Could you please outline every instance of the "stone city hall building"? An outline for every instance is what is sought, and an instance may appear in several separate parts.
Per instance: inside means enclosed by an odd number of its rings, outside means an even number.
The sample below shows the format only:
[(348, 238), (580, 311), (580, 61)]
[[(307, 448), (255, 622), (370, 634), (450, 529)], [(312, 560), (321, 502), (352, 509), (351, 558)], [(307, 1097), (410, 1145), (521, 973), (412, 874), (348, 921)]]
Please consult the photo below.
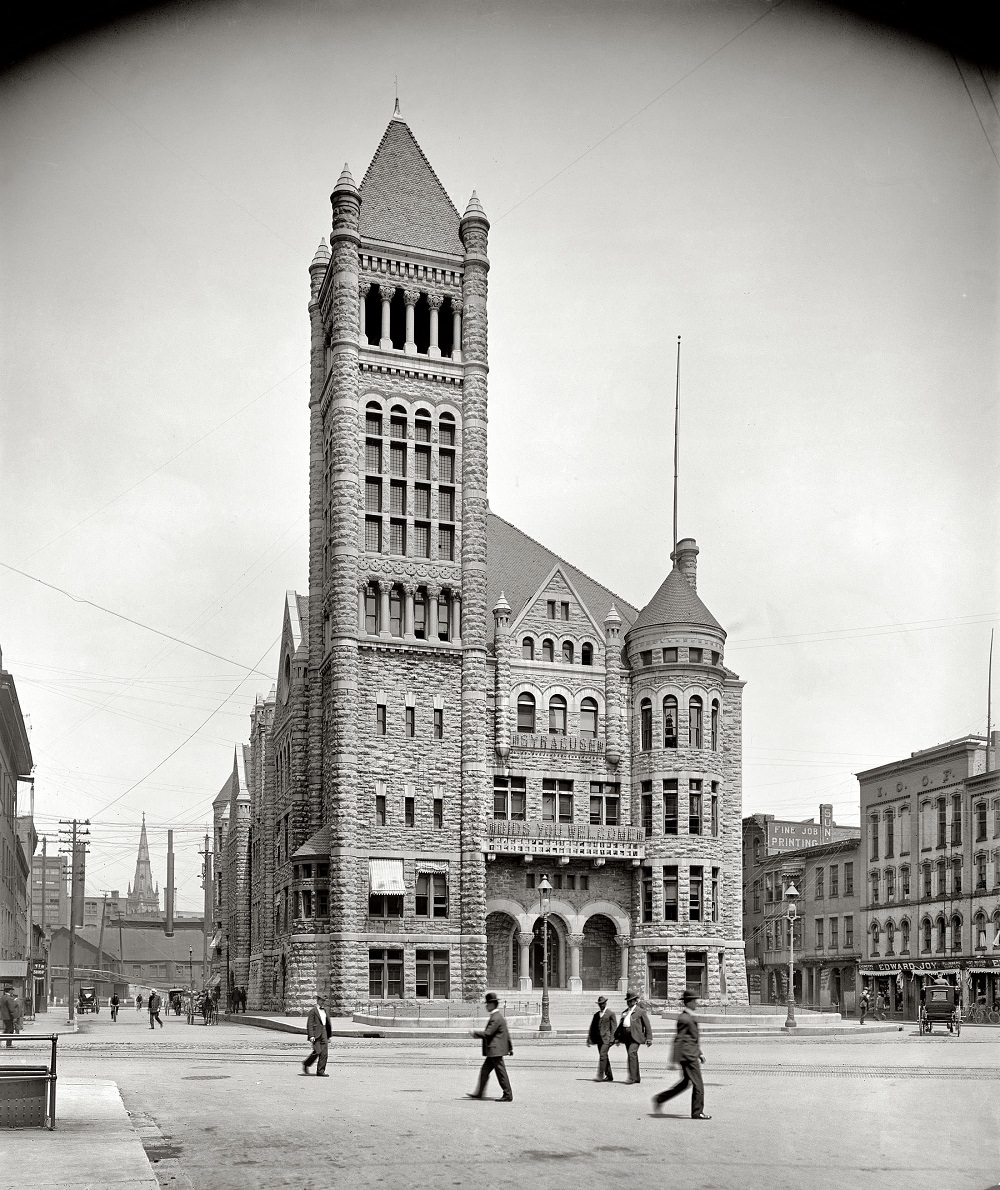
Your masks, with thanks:
[(640, 611), (490, 511), (487, 500), (487, 221), (475, 193), (460, 217), (397, 109), (359, 187), (346, 166), (332, 194), (332, 233), (310, 263), (311, 323), (309, 595), (287, 594), (277, 685), (252, 713), (250, 744), (237, 746), (233, 770), (215, 802), (215, 962), (227, 985), (247, 987), (250, 1007), (300, 1011), (322, 990), (337, 1010), (370, 1000), (479, 999), (485, 988), (529, 990), (541, 984), (542, 932), (537, 886), (544, 873), (554, 885), (548, 922), (550, 986), (575, 991), (638, 987), (652, 1000), (675, 1000), (688, 985), (710, 1002), (748, 1000), (741, 928), (741, 682), (723, 663), (726, 633), (697, 595), (695, 541), (678, 542), (672, 572)]

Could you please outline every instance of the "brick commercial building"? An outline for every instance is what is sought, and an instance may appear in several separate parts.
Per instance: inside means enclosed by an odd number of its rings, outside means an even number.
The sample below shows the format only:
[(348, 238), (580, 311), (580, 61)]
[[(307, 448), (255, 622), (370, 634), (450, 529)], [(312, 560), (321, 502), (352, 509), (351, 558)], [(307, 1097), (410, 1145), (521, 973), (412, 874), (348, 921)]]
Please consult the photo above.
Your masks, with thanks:
[(251, 1006), (301, 1011), (320, 988), (340, 1010), (364, 1000), (480, 999), (485, 988), (530, 990), (540, 987), (543, 939), (537, 886), (543, 874), (554, 885), (548, 927), (550, 986), (576, 991), (637, 987), (653, 1000), (674, 1000), (690, 985), (709, 1001), (747, 1002), (740, 910), (741, 682), (723, 662), (726, 634), (697, 594), (695, 541), (678, 542), (672, 571), (641, 611), (491, 512), (487, 502), (487, 218), (475, 193), (461, 217), (397, 111), (359, 187), (345, 166), (332, 194), (333, 231), (311, 262), (310, 523), (309, 596), (287, 595), (277, 685), (253, 710), (250, 743), (236, 748), (233, 770), (215, 801), (215, 941), (213, 955), (229, 986), (247, 986)]
[(25, 1002), (32, 999), (28, 968), (31, 951), (30, 934), (30, 877), (31, 851), (35, 840), (34, 827), (18, 815), (18, 781), (30, 779), (33, 764), (30, 746), (13, 676), (4, 669), (0, 655), (0, 986), (12, 985)]
[(862, 829), (864, 961), (861, 968), (864, 983), (885, 997), (892, 1015), (916, 1020), (922, 986), (942, 976), (960, 989), (965, 1005), (1000, 1005), (1000, 772), (996, 767), (997, 732), (989, 749), (985, 737), (968, 736), (910, 754), (907, 758), (858, 773)]

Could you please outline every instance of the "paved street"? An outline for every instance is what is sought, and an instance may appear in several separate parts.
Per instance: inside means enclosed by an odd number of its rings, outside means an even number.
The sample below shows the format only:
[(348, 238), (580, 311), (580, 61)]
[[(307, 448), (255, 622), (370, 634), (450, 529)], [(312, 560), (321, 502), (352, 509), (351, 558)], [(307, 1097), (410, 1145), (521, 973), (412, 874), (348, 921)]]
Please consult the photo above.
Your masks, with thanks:
[[(68, 1080), (90, 1077), (115, 1080), (163, 1185), (211, 1190), (382, 1186), (603, 1187), (624, 1179), (654, 1179), (672, 1188), (906, 1186), (908, 1190), (983, 1190), (1000, 1182), (1000, 1032), (966, 1028), (960, 1039), (899, 1033), (814, 1041), (705, 1039), (708, 1123), (690, 1121), (687, 1095), (662, 1119), (650, 1115), (650, 1095), (669, 1081), (667, 1038), (643, 1053), (643, 1081), (639, 1086), (594, 1084), (594, 1051), (565, 1045), (522, 1044), (509, 1062), (516, 1100), (512, 1105), (467, 1100), (479, 1062), (476, 1042), (334, 1041), (328, 1080), (302, 1077), (299, 1062), (307, 1050), (301, 1038), (225, 1024), (210, 1029), (171, 1017), (154, 1034), (133, 1011), (114, 1026), (107, 1017), (86, 1018), (78, 1035), (60, 1041), (60, 1076)], [(616, 1051), (619, 1079), (624, 1066), (621, 1050)], [(3, 1170), (0, 1185), (16, 1187)]]

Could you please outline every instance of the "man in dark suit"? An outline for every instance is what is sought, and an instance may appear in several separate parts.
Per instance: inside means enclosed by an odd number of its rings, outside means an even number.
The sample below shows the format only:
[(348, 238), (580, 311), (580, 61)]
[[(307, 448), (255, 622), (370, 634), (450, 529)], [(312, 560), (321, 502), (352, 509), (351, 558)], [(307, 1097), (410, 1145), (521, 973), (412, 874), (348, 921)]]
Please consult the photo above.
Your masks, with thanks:
[(704, 1112), (704, 1086), (701, 1071), (701, 1064), (704, 1059), (700, 1049), (700, 1033), (694, 1010), (697, 1005), (697, 996), (692, 990), (685, 990), (682, 996), (683, 1008), (677, 1019), (672, 1065), (680, 1064), (682, 1077), (674, 1086), (655, 1095), (652, 1100), (654, 1113), (659, 1114), (662, 1103), (683, 1092), (688, 1086), (692, 1086), (692, 1118), (702, 1120), (711, 1119)]
[(587, 1044), (599, 1046), (599, 1059), (598, 1072), (595, 1081), (614, 1081), (609, 1059), (609, 1050), (614, 1041), (617, 1022), (616, 1014), (607, 1007), (607, 997), (601, 996), (597, 999), (598, 1009), (591, 1021)]
[(317, 993), (316, 1002), (307, 1015), (306, 1034), (312, 1046), (312, 1053), (302, 1062), (303, 1074), (308, 1075), (312, 1063), (317, 1062), (317, 1077), (327, 1077), (326, 1070), (328, 1058), (328, 1040), (332, 1034), (332, 1026), (325, 1008), (325, 997)]
[(629, 1078), (625, 1082), (637, 1084), (641, 1082), (638, 1055), (639, 1045), (651, 1046), (652, 1042), (652, 1030), (648, 1015), (639, 1002), (639, 994), (630, 989), (626, 996), (627, 1006), (616, 1034), (616, 1043), (623, 1042), (627, 1045)]
[(472, 1030), (472, 1036), (482, 1039), (482, 1051), (484, 1058), (475, 1092), (469, 1093), (468, 1097), (482, 1099), (491, 1072), (495, 1071), (503, 1095), (498, 1102), (510, 1102), (514, 1099), (505, 1066), (505, 1057), (514, 1054), (506, 1021), (500, 1012), (498, 998), (494, 993), (488, 992), (485, 997), (485, 1003), (490, 1013), (488, 1020), (483, 1030)]

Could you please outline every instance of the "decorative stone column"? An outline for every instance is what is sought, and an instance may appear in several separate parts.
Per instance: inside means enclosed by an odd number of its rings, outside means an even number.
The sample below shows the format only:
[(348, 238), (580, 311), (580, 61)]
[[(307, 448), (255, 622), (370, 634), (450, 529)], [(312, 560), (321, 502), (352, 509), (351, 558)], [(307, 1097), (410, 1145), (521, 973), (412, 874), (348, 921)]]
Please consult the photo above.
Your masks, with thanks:
[(438, 604), (441, 591), (440, 587), (428, 584), (427, 589), (427, 619), (425, 637), (428, 641), (439, 641), (438, 614)]
[(581, 952), (584, 940), (584, 934), (572, 934), (567, 936), (570, 949), (570, 974), (568, 984), (569, 992), (576, 994), (582, 994), (582, 979), (580, 974), (581, 962)]
[(623, 994), (627, 992), (629, 987), (629, 971), (630, 937), (618, 935), (615, 940), (620, 950), (620, 973), (618, 981), (618, 991)]
[(461, 647), (461, 595), (458, 589), (452, 588), (450, 593), (451, 597), (449, 624), (450, 643), (456, 647)]
[(392, 350), (392, 344), (390, 328), (390, 305), (395, 287), (381, 282), (378, 287), (382, 304), (381, 317), (381, 334), (379, 346), (384, 350)]
[(622, 730), (621, 715), (621, 620), (613, 603), (605, 618), (605, 757), (610, 766), (617, 767), (621, 758), (621, 734)]
[(415, 640), (414, 627), (414, 601), (416, 590), (416, 584), (406, 581), (403, 585), (404, 597), (404, 621), (403, 630), (404, 640)]
[(439, 312), (444, 300), (443, 295), (431, 293), (427, 295), (427, 299), (430, 312), (430, 326), (428, 356), (432, 358), (439, 358), (441, 354), (439, 343)]
[(493, 610), (495, 626), (494, 716), (494, 738), (496, 755), (502, 768), (508, 768), (510, 748), (510, 715), (509, 706), (511, 682), (510, 631), (510, 607), (502, 591)]
[(407, 287), (404, 291), (405, 311), (405, 337), (404, 350), (406, 354), (417, 354), (417, 349), (414, 336), (415, 305), (419, 298), (419, 290)]
[(463, 308), (461, 300), (454, 297), (452, 298), (453, 320), (453, 339), (452, 358), (457, 363), (462, 362), (462, 352), (461, 348), (462, 340), (462, 316)]
[(523, 992), (531, 992), (532, 984), (529, 968), (530, 964), (529, 951), (534, 935), (530, 932), (519, 932), (516, 937), (520, 948), (519, 971), (519, 990)]
[(377, 583), (379, 595), (379, 629), (378, 634), (380, 638), (387, 638), (391, 636), (390, 627), (389, 598), (392, 584), (388, 580), (379, 579)]
[(371, 289), (371, 282), (362, 282), (359, 286), (359, 344), (362, 346), (367, 346), (366, 323), (366, 298)]

